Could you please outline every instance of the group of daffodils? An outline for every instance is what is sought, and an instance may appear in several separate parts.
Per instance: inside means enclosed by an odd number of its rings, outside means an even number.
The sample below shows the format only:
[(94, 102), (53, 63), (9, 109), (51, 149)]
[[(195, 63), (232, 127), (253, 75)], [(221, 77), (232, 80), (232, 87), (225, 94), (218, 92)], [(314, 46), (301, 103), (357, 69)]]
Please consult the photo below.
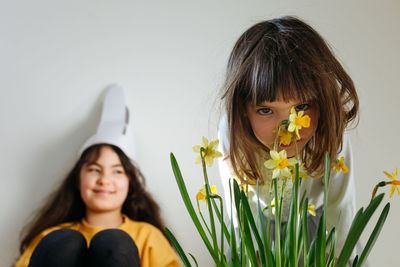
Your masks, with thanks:
[[(272, 179), (281, 178), (290, 178), (294, 179), (295, 168), (294, 166), (299, 162), (294, 158), (287, 158), (287, 153), (284, 149), (279, 152), (275, 150), (270, 150), (270, 159), (264, 162), (264, 166), (272, 170)], [(298, 114), (293, 106), (286, 126), (283, 130), (278, 129), (279, 145), (288, 145), (291, 143), (294, 135), (297, 141), (301, 139), (299, 131), (303, 128), (309, 128), (311, 119), (308, 115), (304, 115), (304, 111), (299, 111)], [(216, 150), (220, 140), (216, 140), (209, 142), (207, 138), (203, 136), (202, 139), (202, 145), (193, 146), (193, 151), (199, 154), (195, 162), (200, 164), (203, 156), (205, 162), (208, 167), (212, 166), (215, 158), (222, 157), (222, 153)], [(394, 173), (390, 174), (384, 171), (384, 174), (392, 180), (385, 183), (392, 185), (389, 195), (391, 198), (396, 190), (400, 196), (400, 191), (398, 187), (400, 182), (397, 178), (398, 172), (397, 167)], [(332, 170), (338, 171), (342, 171), (346, 174), (349, 170), (344, 161), (344, 157), (336, 160)], [(204, 187), (198, 193), (196, 197), (197, 201), (202, 200), (206, 200), (206, 192)], [(315, 215), (313, 203), (309, 205), (309, 210), (311, 214)], [(217, 194), (217, 190), (215, 186), (210, 187), (212, 194)], [(299, 176), (304, 179), (307, 178), (306, 174), (300, 171)], [(200, 155), (201, 148), (203, 148), (202, 158)], [(300, 170), (304, 165), (303, 163), (299, 166)], [(274, 206), (273, 202), (270, 206)]]

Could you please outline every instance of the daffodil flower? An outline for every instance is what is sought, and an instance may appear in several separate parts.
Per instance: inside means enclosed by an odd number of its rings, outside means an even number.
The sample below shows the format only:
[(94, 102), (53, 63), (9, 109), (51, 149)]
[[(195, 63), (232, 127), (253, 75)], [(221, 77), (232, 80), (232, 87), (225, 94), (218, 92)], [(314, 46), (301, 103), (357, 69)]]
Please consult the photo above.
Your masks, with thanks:
[(273, 172), (272, 179), (274, 179), (281, 176), (281, 177), (286, 178), (291, 177), (291, 173), (288, 167), (297, 163), (297, 159), (289, 159), (287, 158), (287, 154), (285, 150), (281, 150), (278, 154), (278, 152), (274, 150), (270, 150), (270, 153), (271, 159), (267, 160), (264, 164), (268, 169), (273, 169)]
[(340, 172), (342, 169), (343, 173), (347, 173), (349, 170), (347, 166), (345, 165), (344, 161), (344, 157), (341, 157), (340, 160), (338, 158), (336, 161), (334, 168), (335, 171)]
[(219, 140), (214, 140), (210, 142), (209, 142), (207, 138), (203, 136), (202, 139), (202, 145), (197, 145), (193, 146), (193, 150), (194, 152), (199, 154), (195, 162), (197, 164), (201, 163), (201, 161), (200, 150), (202, 146), (204, 149), (203, 156), (206, 164), (210, 167), (213, 165), (214, 158), (221, 157), (222, 157), (222, 153), (216, 150), (217, 145), (218, 147)]
[[(288, 167), (291, 173), (292, 183), (294, 183), (295, 175), (295, 166), (289, 165)], [(304, 165), (304, 163), (302, 163), (299, 167), (299, 176), (300, 178), (305, 179), (307, 178), (307, 174), (301, 171), (300, 170)]]
[[(202, 201), (206, 201), (206, 195), (207, 197), (205, 186), (201, 189), (200, 189), (196, 196), (196, 199), (199, 206), (199, 201), (202, 200)], [(210, 189), (212, 194), (217, 194), (217, 190), (215, 185), (212, 185)], [(207, 202), (206, 203), (207, 205)]]
[(307, 210), (312, 216), (316, 216), (315, 207), (315, 205), (313, 204), (309, 204)]
[(281, 130), (279, 133), (279, 144), (281, 147), (282, 143), (284, 145), (290, 145), (290, 144), (292, 141), (292, 133), (287, 130)]
[(308, 115), (304, 115), (304, 111), (299, 111), (298, 114), (293, 106), (291, 109), (291, 113), (289, 117), (289, 124), (288, 131), (291, 132), (295, 132), (297, 140), (301, 139), (300, 138), (299, 130), (303, 129), (301, 128), (303, 127), (307, 128), (310, 127), (310, 122), (311, 120), (309, 116)]
[(391, 182), (392, 186), (389, 195), (389, 197), (392, 197), (396, 189), (398, 193), (400, 196), (400, 192), (398, 186), (400, 185), (400, 181), (398, 179), (397, 181), (398, 169), (396, 168), (395, 172), (391, 174), (385, 171), (384, 172), (385, 175), (392, 180)]

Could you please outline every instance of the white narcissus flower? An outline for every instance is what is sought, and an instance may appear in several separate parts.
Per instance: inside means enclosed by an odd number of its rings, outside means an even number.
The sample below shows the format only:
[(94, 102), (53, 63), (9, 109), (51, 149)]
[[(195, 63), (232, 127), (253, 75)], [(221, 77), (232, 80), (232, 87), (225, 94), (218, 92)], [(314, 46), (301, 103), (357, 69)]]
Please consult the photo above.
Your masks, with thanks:
[(268, 169), (273, 169), (273, 172), (272, 179), (274, 179), (278, 177), (287, 178), (291, 177), (291, 173), (288, 167), (296, 164), (297, 160), (292, 158), (288, 159), (287, 156), (286, 150), (282, 150), (278, 153), (277, 151), (271, 149), (270, 153), (271, 159), (267, 160), (264, 164)]

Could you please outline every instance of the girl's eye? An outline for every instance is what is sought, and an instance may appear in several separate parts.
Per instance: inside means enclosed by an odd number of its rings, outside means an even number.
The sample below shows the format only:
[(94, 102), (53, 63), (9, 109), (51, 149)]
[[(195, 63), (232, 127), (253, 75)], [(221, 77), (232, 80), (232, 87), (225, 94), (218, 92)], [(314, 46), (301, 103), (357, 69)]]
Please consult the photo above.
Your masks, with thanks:
[(114, 169), (114, 174), (123, 174), (124, 173), (123, 170), (117, 170), (119, 169), (115, 170)]
[(308, 109), (309, 107), (309, 105), (307, 104), (299, 104), (301, 105), (297, 105), (295, 108), (297, 112), (302, 111), (304, 111)]
[(96, 173), (100, 173), (100, 169), (96, 168), (89, 168), (88, 171), (91, 172)]
[(269, 108), (261, 108), (257, 110), (257, 113), (261, 115), (267, 115), (272, 113), (272, 110)]

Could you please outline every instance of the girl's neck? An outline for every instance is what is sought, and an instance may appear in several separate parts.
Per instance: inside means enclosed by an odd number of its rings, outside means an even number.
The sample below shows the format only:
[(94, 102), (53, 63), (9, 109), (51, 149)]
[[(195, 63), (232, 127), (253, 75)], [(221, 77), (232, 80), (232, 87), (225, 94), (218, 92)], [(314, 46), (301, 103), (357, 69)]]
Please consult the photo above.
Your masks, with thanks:
[(119, 226), (123, 223), (123, 217), (121, 212), (119, 211), (105, 212), (99, 212), (87, 211), (86, 214), (85, 218), (88, 223), (88, 224), (99, 227), (106, 228), (115, 228)]

